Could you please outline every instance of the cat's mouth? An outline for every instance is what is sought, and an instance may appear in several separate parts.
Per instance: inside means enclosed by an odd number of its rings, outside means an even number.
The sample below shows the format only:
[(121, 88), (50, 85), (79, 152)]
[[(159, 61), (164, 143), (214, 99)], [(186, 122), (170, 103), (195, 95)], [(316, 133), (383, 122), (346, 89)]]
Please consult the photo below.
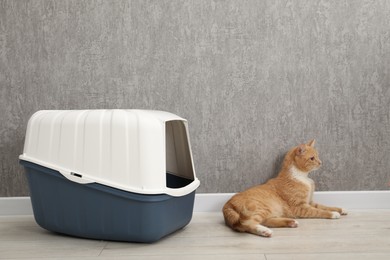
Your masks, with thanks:
[(311, 170), (316, 170), (320, 168), (322, 166), (320, 165), (316, 166)]

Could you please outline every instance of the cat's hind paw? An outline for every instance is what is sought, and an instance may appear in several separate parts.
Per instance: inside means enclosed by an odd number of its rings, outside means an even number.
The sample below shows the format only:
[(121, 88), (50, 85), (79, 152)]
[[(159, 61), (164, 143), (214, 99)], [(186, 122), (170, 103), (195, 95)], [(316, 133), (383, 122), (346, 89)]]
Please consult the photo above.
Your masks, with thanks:
[(335, 211), (331, 212), (332, 216), (331, 214), (331, 219), (339, 219), (340, 217), (340, 213)]
[(274, 232), (270, 229), (264, 226), (260, 225), (259, 224), (256, 228), (257, 234), (264, 237), (271, 237), (273, 233)]

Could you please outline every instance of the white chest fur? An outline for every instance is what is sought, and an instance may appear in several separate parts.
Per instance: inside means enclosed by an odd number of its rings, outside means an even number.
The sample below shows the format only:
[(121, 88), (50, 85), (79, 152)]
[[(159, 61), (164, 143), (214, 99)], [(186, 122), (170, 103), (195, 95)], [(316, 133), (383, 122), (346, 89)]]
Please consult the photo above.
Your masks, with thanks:
[(309, 191), (307, 199), (309, 203), (312, 199), (312, 197), (314, 190), (314, 181), (311, 179), (307, 177), (307, 173), (301, 171), (295, 167), (293, 166), (291, 169), (291, 174), (292, 178), (301, 183), (305, 185), (309, 188)]
[(307, 173), (301, 171), (294, 166), (291, 169), (291, 174), (294, 179), (302, 183), (311, 187), (313, 183), (313, 180), (307, 177)]

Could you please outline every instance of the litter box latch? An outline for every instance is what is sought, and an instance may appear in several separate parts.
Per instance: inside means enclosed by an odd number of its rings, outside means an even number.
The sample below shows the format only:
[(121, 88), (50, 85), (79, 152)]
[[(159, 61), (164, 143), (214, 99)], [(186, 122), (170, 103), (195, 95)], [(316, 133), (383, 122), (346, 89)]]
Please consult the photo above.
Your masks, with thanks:
[(82, 175), (74, 172), (69, 173), (73, 176), (77, 177), (82, 178)]
[(80, 184), (84, 184), (93, 183), (94, 181), (89, 180), (84, 177), (83, 176), (82, 174), (74, 172), (66, 171), (60, 171), (60, 172), (64, 177), (73, 182), (80, 183)]

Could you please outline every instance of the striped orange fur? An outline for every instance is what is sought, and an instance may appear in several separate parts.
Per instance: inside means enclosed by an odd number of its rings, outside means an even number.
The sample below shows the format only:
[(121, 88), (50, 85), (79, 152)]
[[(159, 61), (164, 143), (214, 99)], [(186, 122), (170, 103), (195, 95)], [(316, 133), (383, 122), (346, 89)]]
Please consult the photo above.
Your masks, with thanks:
[(223, 210), (226, 225), (239, 232), (246, 232), (262, 236), (269, 237), (273, 234), (269, 227), (297, 227), (298, 223), (294, 218), (317, 218), (336, 219), (343, 215), (347, 214), (343, 209), (335, 207), (329, 207), (312, 202), (312, 198), (315, 187), (313, 180), (307, 176), (310, 172), (319, 168), (321, 164), (318, 154), (314, 146), (316, 140), (311, 140), (309, 143), (300, 145), (293, 148), (287, 153), (284, 159), (281, 170), (277, 177), (270, 180), (264, 184), (252, 187), (235, 195), (224, 205)]

